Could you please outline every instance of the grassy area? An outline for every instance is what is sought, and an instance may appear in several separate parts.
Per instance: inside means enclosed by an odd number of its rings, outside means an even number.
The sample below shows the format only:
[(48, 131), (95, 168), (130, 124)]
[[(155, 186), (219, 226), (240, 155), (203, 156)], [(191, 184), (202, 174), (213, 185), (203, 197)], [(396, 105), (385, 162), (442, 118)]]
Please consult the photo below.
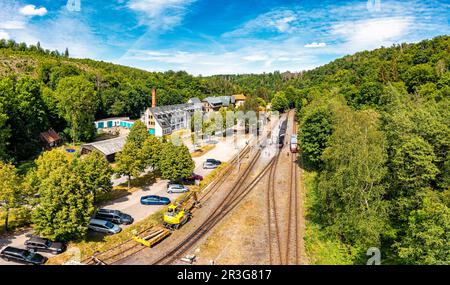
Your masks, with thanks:
[(206, 145), (201, 148), (202, 149), (197, 150), (192, 153), (191, 154), (192, 157), (198, 157), (202, 156), (208, 152), (215, 148), (215, 145)]
[(349, 253), (349, 251), (345, 245), (336, 237), (335, 238), (326, 233), (319, 223), (314, 220), (314, 206), (317, 204), (316, 187), (317, 172), (310, 172), (304, 171), (306, 194), (306, 201), (305, 205), (306, 209), (306, 220), (305, 243), (306, 252), (309, 258), (310, 264), (323, 265), (346, 265), (353, 264), (354, 262), (356, 252)]

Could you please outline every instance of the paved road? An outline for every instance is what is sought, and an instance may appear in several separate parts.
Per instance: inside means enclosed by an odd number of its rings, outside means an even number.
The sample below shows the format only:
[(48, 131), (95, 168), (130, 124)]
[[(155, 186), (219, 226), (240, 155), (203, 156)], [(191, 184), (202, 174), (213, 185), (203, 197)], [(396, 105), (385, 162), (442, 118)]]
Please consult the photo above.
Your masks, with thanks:
[[(140, 221), (163, 208), (165, 206), (149, 206), (140, 204), (140, 200), (141, 196), (150, 195), (157, 195), (169, 197), (171, 200), (175, 200), (180, 194), (169, 194), (166, 192), (167, 180), (158, 180), (153, 184), (124, 197), (112, 201), (105, 206), (105, 208), (116, 209), (129, 214), (134, 217), (135, 221)], [(225, 162), (231, 160), (233, 156), (237, 154), (238, 151), (232, 139), (217, 141), (216, 147), (204, 155), (193, 159), (196, 165), (195, 172), (200, 175), (205, 176), (213, 170), (202, 168), (203, 162), (208, 158), (213, 158)], [(31, 232), (30, 230), (26, 230), (12, 236), (0, 238), (0, 249), (6, 246), (12, 246), (22, 248), (27, 237)], [(113, 184), (116, 185), (126, 182), (126, 178), (124, 177), (117, 179), (113, 179)], [(12, 262), (7, 262), (1, 259), (0, 260), (0, 265), (11, 264), (15, 264)], [(245, 144), (245, 138), (239, 144), (242, 148)], [(43, 255), (49, 256), (47, 253)]]

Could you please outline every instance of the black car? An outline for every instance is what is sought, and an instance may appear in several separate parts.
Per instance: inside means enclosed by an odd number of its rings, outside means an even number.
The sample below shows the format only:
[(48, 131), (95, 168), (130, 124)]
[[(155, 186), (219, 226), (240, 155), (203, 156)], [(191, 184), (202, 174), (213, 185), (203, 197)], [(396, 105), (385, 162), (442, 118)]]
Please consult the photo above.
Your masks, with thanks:
[(124, 224), (126, 225), (131, 224), (135, 221), (134, 220), (131, 216), (122, 212), (118, 210), (104, 209), (99, 209), (96, 215), (95, 214), (95, 219), (104, 220), (112, 222), (112, 223), (120, 225), (120, 224)]
[(53, 242), (47, 239), (38, 237), (31, 237), (29, 240), (25, 241), (25, 245), (28, 250), (33, 250), (37, 252), (37, 251), (53, 253), (54, 254), (58, 254), (62, 253), (66, 250), (66, 246), (64, 243), (58, 242)]
[(211, 163), (216, 165), (220, 165), (221, 163), (221, 161), (214, 159), (206, 159), (207, 164), (208, 163)]
[(0, 252), (0, 257), (5, 260), (8, 261), (12, 261), (20, 263), (35, 265), (40, 265), (44, 264), (47, 260), (47, 258), (43, 256), (38, 253), (31, 251), (8, 246)]

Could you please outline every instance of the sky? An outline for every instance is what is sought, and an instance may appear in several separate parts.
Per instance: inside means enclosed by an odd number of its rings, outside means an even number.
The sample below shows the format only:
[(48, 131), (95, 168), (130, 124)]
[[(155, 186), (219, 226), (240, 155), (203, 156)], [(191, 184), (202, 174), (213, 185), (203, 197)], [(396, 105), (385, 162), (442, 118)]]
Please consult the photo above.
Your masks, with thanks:
[(350, 0), (344, 1), (270, 0), (0, 0), (0, 38), (11, 39), (29, 44), (35, 44), (39, 41), (44, 48), (63, 51), (68, 47), (72, 57), (97, 59), (139, 68), (150, 71), (184, 70), (194, 75), (257, 73), (280, 71), (296, 72), (311, 69), (348, 54), (404, 42), (414, 42), (450, 33), (450, 0), (409, 1), (391, 0)]

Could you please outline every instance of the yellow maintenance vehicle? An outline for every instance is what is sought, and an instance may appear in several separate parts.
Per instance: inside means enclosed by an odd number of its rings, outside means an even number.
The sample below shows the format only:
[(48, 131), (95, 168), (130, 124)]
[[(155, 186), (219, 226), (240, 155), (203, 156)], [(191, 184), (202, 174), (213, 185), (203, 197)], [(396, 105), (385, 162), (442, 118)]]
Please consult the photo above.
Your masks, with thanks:
[[(177, 204), (169, 204), (167, 211), (164, 216), (164, 220), (163, 224), (166, 228), (171, 229), (178, 229), (182, 226), (187, 223), (192, 216), (191, 209), (198, 206), (197, 193), (193, 191), (192, 194), (187, 196), (181, 201)], [(193, 198), (193, 203), (189, 206), (186, 205), (190, 202), (191, 195)]]
[(188, 221), (191, 217), (192, 216), (189, 210), (185, 210), (182, 206), (183, 205), (176, 205), (172, 204), (168, 206), (168, 209), (164, 216), (164, 223), (163, 223), (166, 228), (173, 229), (178, 229), (186, 223), (188, 222)]

